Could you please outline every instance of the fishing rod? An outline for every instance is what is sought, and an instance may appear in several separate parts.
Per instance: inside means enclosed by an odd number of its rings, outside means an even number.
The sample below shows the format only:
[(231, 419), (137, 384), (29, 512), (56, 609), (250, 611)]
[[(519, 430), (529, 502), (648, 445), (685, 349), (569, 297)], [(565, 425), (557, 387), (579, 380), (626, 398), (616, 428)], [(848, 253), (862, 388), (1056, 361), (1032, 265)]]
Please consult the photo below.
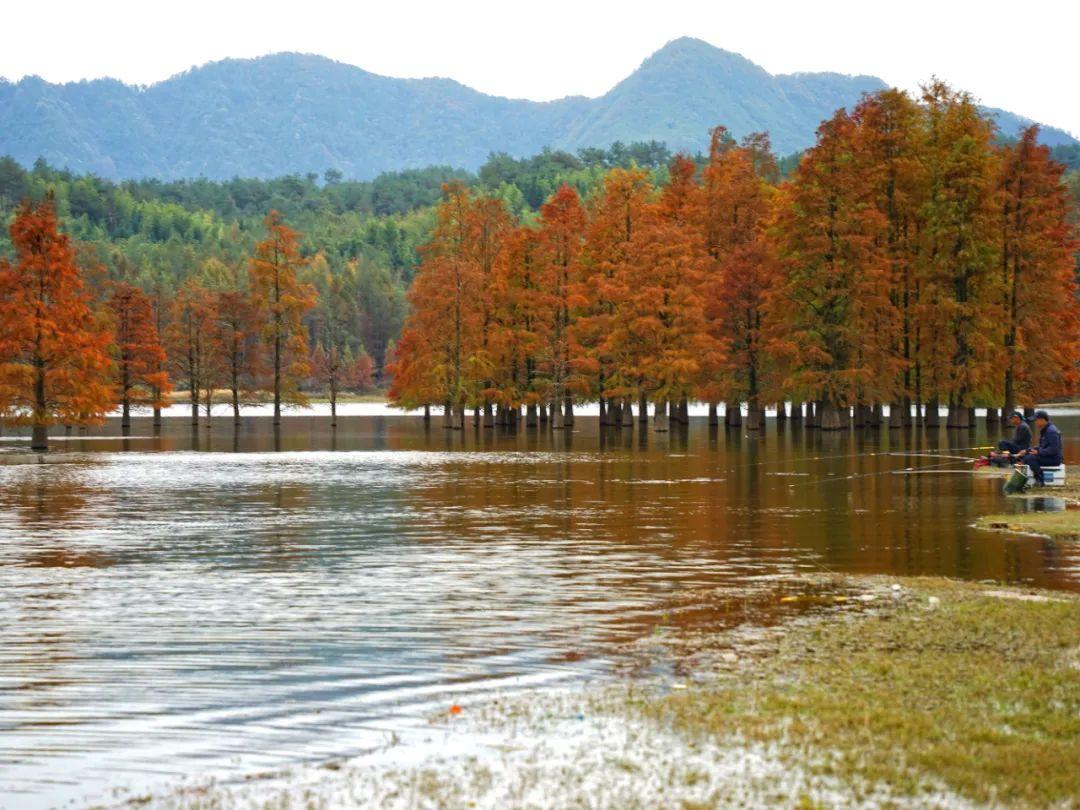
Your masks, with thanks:
[(928, 471), (956, 463), (952, 458), (938, 464), (924, 465), (917, 467), (911, 467), (901, 470), (892, 469), (844, 476), (823, 477), (797, 484), (788, 484), (788, 490), (796, 489), (801, 486), (822, 485), (839, 481), (849, 481), (884, 475), (911, 473), (923, 470)]
[[(724, 468), (726, 472), (733, 472), (754, 467), (787, 464), (795, 464), (803, 462), (848, 459), (867, 458), (892, 456), (899, 457), (907, 456), (918, 457), (943, 458), (942, 453), (955, 453), (969, 451), (992, 450), (994, 447), (980, 446), (974, 447), (958, 447), (924, 451), (906, 451), (882, 450), (870, 452), (851, 453), (825, 456), (808, 456), (780, 459), (772, 459)], [(951, 459), (973, 462), (977, 459), (967, 456), (950, 456)]]
[(893, 452), (888, 455), (898, 457), (921, 458), (946, 458), (952, 460), (958, 460), (972, 462), (978, 459), (967, 456), (951, 455), (945, 455), (937, 453), (915, 453)]

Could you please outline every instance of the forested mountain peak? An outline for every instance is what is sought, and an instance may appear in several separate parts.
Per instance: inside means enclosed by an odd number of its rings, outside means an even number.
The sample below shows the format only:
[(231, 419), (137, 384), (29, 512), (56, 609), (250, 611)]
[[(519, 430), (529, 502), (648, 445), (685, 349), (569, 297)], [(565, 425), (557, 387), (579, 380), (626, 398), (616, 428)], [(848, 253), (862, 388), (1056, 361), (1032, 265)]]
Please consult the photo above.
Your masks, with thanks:
[[(547, 146), (574, 151), (584, 147), (606, 147), (616, 142), (663, 141), (674, 151), (699, 149), (711, 127), (723, 123), (737, 138), (751, 131), (769, 131), (777, 153), (786, 154), (808, 147), (821, 120), (886, 85), (876, 77), (821, 73), (774, 75), (744, 57), (688, 36), (666, 44), (603, 96), (538, 102), (487, 95), (448, 78), (401, 79), (383, 76), (318, 55), (286, 52), (252, 59), (227, 59), (193, 68), (144, 88), (108, 79), (54, 85), (38, 77), (0, 82), (0, 151), (28, 166), (41, 156), (51, 164), (110, 178), (262, 177), (335, 170), (350, 178), (370, 178), (382, 172), (444, 164), (475, 170), (495, 151), (525, 157)], [(1014, 135), (1027, 119), (993, 110), (1005, 135)], [(1052, 145), (1075, 142), (1067, 133), (1046, 127), (1042, 138)]]

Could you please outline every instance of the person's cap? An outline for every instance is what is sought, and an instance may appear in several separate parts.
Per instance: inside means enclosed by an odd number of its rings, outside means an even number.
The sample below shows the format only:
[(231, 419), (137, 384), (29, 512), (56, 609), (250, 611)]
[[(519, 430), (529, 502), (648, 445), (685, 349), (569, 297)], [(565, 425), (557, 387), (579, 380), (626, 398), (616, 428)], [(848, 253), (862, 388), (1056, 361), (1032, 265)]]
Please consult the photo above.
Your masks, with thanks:
[(1014, 410), (1009, 418), (1014, 417), (1018, 418), (1022, 420), (1024, 419), (1024, 415), (1022, 411), (1018, 410)]
[(1051, 421), (1049, 415), (1047, 411), (1042, 409), (1038, 409), (1040, 410), (1036, 410), (1034, 415), (1035, 419), (1042, 419), (1047, 421)]

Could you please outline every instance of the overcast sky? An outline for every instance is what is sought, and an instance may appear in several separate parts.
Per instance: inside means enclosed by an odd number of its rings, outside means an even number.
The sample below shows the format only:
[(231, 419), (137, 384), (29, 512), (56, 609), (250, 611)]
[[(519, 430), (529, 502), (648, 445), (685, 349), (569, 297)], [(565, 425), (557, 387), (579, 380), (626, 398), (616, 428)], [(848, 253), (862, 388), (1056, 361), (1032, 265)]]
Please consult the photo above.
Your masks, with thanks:
[(0, 75), (13, 80), (33, 73), (55, 82), (109, 76), (140, 84), (153, 83), (192, 66), (226, 57), (249, 57), (285, 50), (317, 53), (385, 75), (403, 77), (446, 76), (488, 93), (541, 100), (572, 94), (601, 95), (667, 41), (688, 34), (747, 57), (773, 73), (827, 70), (875, 75), (896, 86), (912, 89), (935, 73), (985, 102), (1080, 134), (1080, 0), (993, 1), (907, 0), (900, 2), (829, 0), (781, 2), (758, 0), (696, 2), (677, 0), (603, 2), (554, 0), (467, 2), (281, 0), (183, 0), (54, 0), (48, 3), (4, 3), (4, 42), (0, 50)]

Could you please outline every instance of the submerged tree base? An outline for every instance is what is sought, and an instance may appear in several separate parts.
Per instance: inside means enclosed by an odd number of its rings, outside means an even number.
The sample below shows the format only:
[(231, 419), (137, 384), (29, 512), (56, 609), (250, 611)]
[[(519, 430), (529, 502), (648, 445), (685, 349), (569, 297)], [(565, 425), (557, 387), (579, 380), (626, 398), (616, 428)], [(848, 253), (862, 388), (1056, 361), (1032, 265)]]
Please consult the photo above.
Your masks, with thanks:
[(167, 794), (132, 797), (128, 806), (180, 808), (267, 807), (583, 807), (598, 808), (784, 806), (956, 807), (971, 804), (1026, 807), (1069, 806), (1080, 788), (1080, 602), (1075, 595), (930, 579), (895, 582), (879, 578), (836, 578), (824, 595), (796, 589), (770, 597), (789, 604), (808, 599), (815, 607), (783, 625), (643, 639), (652, 645), (668, 643), (685, 657), (672, 675), (643, 680), (630, 678), (603, 689), (544, 690), (505, 699), (453, 707), (432, 718), (431, 732), (420, 741), (394, 742), (371, 756), (224, 784), (210, 783)]

